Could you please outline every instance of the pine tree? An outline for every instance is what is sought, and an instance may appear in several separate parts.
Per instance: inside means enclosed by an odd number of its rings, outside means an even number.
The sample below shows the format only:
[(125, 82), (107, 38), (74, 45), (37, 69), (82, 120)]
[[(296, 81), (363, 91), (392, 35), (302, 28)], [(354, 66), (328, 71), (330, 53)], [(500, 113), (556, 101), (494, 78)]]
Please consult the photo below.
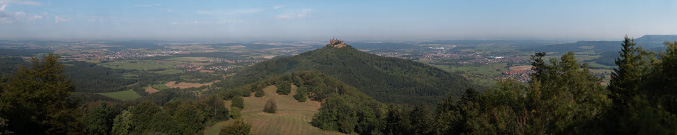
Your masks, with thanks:
[(616, 65), (618, 65), (618, 68), (615, 68), (611, 75), (610, 85), (607, 87), (611, 93), (610, 97), (613, 101), (615, 105), (626, 105), (628, 101), (632, 99), (639, 92), (640, 78), (644, 73), (640, 67), (641, 56), (640, 54), (641, 48), (636, 48), (635, 45), (634, 39), (631, 39), (626, 36), (622, 44), (622, 49), (619, 53), (620, 55), (615, 61)]

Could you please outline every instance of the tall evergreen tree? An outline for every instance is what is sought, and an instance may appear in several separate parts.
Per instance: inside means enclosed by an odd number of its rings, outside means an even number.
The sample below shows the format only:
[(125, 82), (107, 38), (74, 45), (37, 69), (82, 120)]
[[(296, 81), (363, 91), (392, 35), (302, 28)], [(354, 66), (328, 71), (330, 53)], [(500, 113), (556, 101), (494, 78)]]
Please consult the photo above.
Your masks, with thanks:
[(82, 113), (79, 108), (79, 101), (69, 96), (75, 89), (75, 85), (62, 74), (63, 65), (58, 63), (59, 55), (49, 54), (42, 58), (32, 57), (32, 67), (22, 67), (7, 80), (7, 83), (0, 86), (2, 90), (0, 93), (0, 117), (7, 119), (8, 129), (17, 134), (82, 134), (84, 130), (85, 124), (81, 120)]
[(640, 54), (641, 48), (636, 48), (635, 45), (634, 39), (631, 39), (626, 36), (622, 44), (622, 49), (619, 53), (620, 56), (615, 60), (616, 65), (618, 65), (618, 68), (614, 68), (613, 72), (611, 74), (611, 79), (608, 87), (607, 87), (610, 92), (610, 97), (615, 105), (624, 105), (635, 96), (639, 93), (640, 77), (646, 72), (641, 70), (640, 66), (641, 56)]

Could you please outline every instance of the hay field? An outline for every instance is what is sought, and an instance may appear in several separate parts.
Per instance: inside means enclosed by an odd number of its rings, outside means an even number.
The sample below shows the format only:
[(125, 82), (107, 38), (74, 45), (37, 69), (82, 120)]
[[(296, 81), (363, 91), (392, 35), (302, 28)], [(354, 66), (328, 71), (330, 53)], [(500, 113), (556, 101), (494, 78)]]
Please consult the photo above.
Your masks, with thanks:
[[(277, 88), (274, 86), (269, 86), (264, 89), (265, 96), (261, 97), (255, 97), (253, 96), (244, 98), (245, 106), (241, 113), (244, 121), (252, 124), (251, 133), (257, 135), (287, 135), (291, 134), (296, 135), (306, 135), (329, 134), (342, 134), (342, 133), (330, 131), (324, 131), (318, 128), (314, 127), (309, 123), (312, 119), (313, 115), (318, 112), (322, 103), (313, 101), (299, 102), (292, 98), (296, 91), (296, 87), (292, 87), (292, 92), (288, 95), (278, 95), (276, 92)], [(232, 123), (233, 119), (215, 124), (214, 126), (210, 127), (205, 130), (205, 135), (217, 135), (221, 127)], [(274, 99), (277, 103), (277, 113), (273, 114), (265, 113), (263, 111), (263, 107), (268, 99)], [(225, 106), (230, 107), (229, 100)]]

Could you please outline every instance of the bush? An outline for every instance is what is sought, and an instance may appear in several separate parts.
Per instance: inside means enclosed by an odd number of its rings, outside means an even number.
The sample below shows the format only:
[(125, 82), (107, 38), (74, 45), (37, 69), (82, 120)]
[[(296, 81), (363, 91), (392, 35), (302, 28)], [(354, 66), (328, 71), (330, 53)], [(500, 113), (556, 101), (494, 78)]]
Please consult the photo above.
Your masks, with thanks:
[(277, 84), (277, 89), (278, 87), (277, 92), (278, 94), (287, 95), (291, 92), (291, 83), (287, 81), (281, 81), (281, 82)]
[(296, 94), (294, 96), (295, 99), (300, 102), (304, 102), (308, 99), (307, 98), (308, 93), (307, 88), (302, 86), (303, 87), (298, 87), (297, 90)]
[(277, 105), (276, 107), (276, 102), (274, 100), (270, 99), (266, 102), (266, 106), (265, 104), (264, 109), (263, 111), (269, 113), (276, 113)]
[(235, 107), (244, 108), (244, 102), (243, 97), (237, 96), (233, 98), (231, 104), (232, 102), (231, 107)]
[(262, 90), (257, 91), (255, 93), (255, 97), (263, 97), (264, 95), (264, 91)]
[(219, 135), (249, 135), (250, 133), (251, 124), (250, 123), (246, 123), (241, 120), (235, 120), (233, 124), (226, 126), (222, 127), (220, 132)]
[(236, 119), (240, 118), (241, 116), (240, 111), (241, 113), (241, 109), (237, 107), (231, 107), (230, 111), (231, 115), (231, 118)]

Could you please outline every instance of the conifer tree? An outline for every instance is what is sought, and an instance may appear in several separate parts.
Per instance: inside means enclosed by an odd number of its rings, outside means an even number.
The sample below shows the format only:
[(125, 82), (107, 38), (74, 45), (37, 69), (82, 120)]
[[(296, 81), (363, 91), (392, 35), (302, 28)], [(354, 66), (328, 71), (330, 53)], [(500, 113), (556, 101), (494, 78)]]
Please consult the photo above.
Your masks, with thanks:
[(635, 45), (634, 39), (631, 39), (626, 36), (622, 44), (622, 49), (619, 53), (620, 56), (615, 60), (616, 65), (618, 65), (618, 68), (615, 68), (611, 75), (610, 85), (607, 87), (611, 93), (610, 97), (616, 105), (623, 105), (633, 98), (633, 96), (637, 95), (639, 91), (638, 89), (640, 84), (639, 80), (643, 72), (640, 68), (641, 55), (640, 54), (641, 48), (636, 48)]

